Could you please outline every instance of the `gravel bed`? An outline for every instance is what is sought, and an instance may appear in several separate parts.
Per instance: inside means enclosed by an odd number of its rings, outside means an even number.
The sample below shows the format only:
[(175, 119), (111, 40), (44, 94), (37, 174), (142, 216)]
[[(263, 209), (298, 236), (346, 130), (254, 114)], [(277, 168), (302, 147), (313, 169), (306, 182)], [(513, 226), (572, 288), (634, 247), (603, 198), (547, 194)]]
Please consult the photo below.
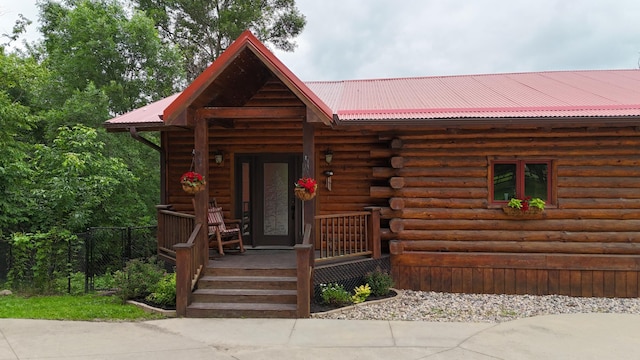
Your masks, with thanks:
[(399, 295), (386, 301), (369, 304), (365, 303), (324, 313), (315, 313), (311, 317), (329, 319), (429, 321), (442, 322), (484, 322), (497, 323), (516, 319), (541, 315), (577, 313), (613, 313), (640, 314), (640, 298), (589, 298), (554, 295), (542, 296), (524, 295), (457, 294), (401, 290)]

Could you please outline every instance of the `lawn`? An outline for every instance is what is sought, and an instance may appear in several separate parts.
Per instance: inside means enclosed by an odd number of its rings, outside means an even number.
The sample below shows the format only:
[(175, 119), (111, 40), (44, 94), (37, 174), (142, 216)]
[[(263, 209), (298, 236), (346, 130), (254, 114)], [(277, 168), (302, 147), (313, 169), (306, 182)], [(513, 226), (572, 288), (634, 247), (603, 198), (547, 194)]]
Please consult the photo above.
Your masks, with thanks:
[(105, 321), (132, 321), (156, 319), (162, 318), (161, 315), (148, 313), (133, 305), (123, 305), (117, 297), (95, 295), (73, 296), (42, 296), (24, 297), (12, 295), (0, 297), (0, 318), (27, 319), (69, 320), (90, 321), (100, 320)]

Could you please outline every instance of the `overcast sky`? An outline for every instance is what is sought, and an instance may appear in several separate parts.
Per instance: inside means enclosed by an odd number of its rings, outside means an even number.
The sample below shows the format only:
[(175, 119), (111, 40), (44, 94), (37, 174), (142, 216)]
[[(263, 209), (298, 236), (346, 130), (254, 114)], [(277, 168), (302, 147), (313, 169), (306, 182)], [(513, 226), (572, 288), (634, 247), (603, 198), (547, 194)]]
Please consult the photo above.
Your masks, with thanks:
[[(298, 46), (294, 53), (274, 52), (303, 81), (494, 73), (530, 71), (637, 68), (640, 55), (640, 1), (636, 0), (296, 0), (298, 7), (307, 19), (307, 27), (297, 39)], [(0, 0), (0, 33), (9, 33), (19, 12), (37, 22), (36, 0)]]

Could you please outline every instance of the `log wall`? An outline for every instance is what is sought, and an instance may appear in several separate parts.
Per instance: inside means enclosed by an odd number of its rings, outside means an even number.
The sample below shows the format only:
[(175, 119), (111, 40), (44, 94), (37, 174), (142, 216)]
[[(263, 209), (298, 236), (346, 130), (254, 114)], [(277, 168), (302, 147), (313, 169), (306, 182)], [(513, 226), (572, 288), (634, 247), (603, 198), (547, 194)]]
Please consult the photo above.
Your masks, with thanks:
[[(383, 213), (389, 220), (389, 228), (382, 232), (386, 238), (394, 240), (391, 245), (393, 274), (399, 287), (430, 291), (492, 293), (518, 293), (634, 297), (639, 296), (640, 245), (640, 133), (636, 128), (563, 129), (437, 132), (395, 134), (388, 149), (372, 152), (373, 157), (389, 157), (389, 166), (374, 168), (375, 178), (386, 179), (387, 185), (371, 187), (372, 196), (388, 200), (389, 206)], [(489, 195), (489, 163), (493, 159), (552, 159), (552, 202), (541, 216), (531, 219), (518, 219), (505, 215), (499, 206), (492, 205)]]

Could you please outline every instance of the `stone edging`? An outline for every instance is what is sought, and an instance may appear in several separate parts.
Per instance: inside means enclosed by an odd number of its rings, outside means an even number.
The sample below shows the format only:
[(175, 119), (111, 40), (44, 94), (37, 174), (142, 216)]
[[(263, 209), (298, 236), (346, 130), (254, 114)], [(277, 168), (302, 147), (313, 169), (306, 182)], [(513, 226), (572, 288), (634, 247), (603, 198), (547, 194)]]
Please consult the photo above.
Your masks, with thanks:
[(371, 305), (389, 301), (395, 299), (401, 295), (401, 290), (393, 288), (389, 289), (397, 294), (393, 296), (381, 299), (370, 301), (366, 301), (361, 303), (355, 304), (348, 306), (335, 309), (322, 312), (312, 313), (310, 317), (312, 318), (316, 316), (332, 314), (339, 313), (361, 306), (366, 305)]
[(176, 310), (167, 310), (153, 307), (147, 304), (131, 300), (128, 300), (127, 303), (130, 304), (134, 305), (140, 308), (146, 312), (159, 314), (169, 318), (173, 318), (177, 317)]

